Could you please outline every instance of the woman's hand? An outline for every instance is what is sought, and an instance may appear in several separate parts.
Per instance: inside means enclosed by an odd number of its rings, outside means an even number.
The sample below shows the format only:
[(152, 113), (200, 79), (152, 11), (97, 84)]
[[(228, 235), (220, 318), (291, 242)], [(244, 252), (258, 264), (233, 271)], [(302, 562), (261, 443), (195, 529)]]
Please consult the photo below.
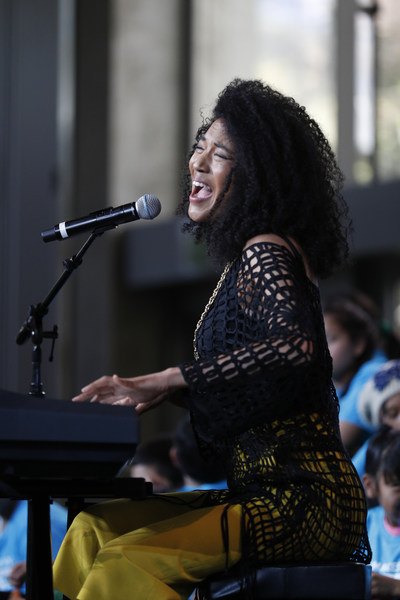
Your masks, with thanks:
[(71, 399), (76, 402), (88, 401), (121, 406), (132, 406), (139, 415), (157, 406), (166, 400), (172, 399), (173, 394), (187, 385), (178, 367), (173, 367), (163, 371), (143, 376), (131, 378), (122, 378), (117, 375), (109, 376), (104, 376), (84, 387), (79, 395)]

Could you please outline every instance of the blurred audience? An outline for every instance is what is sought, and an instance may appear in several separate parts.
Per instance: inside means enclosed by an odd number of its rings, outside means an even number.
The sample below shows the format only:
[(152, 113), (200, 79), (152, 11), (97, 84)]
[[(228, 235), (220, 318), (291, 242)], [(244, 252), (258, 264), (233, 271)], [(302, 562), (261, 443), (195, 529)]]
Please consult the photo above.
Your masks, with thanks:
[(369, 441), (366, 458), (366, 467), (363, 481), (367, 497), (371, 500), (378, 502), (378, 505), (368, 510), (367, 523), (368, 534), (372, 552), (372, 599), (395, 598), (400, 598), (400, 432), (385, 426)]
[(333, 365), (333, 380), (340, 402), (340, 429), (343, 441), (350, 454), (353, 455), (364, 442), (375, 431), (373, 427), (362, 421), (358, 412), (358, 399), (361, 389), (365, 384), (388, 358), (382, 347), (383, 343), (380, 328), (380, 315), (378, 309), (369, 298), (358, 292), (333, 296), (324, 305), (324, 317), (327, 339)]
[[(27, 539), (28, 501), (19, 501), (3, 498), (0, 502), (0, 598), (6, 598), (15, 590), (13, 597), (17, 597), (17, 588), (23, 595), (25, 592)], [(50, 507), (51, 532), (53, 560), (55, 558), (66, 532), (67, 524), (67, 510), (54, 501)]]
[(170, 453), (173, 443), (173, 436), (170, 434), (161, 434), (148, 441), (139, 444), (129, 470), (129, 475), (133, 477), (141, 477), (153, 484), (153, 493), (159, 493), (177, 491), (183, 486), (183, 478), (180, 469), (172, 462)]
[(223, 466), (215, 457), (212, 462), (205, 461), (200, 454), (189, 416), (186, 416), (179, 424), (175, 433), (171, 456), (173, 461), (180, 469), (183, 475), (184, 485), (179, 491), (189, 491), (195, 489), (223, 489), (227, 488), (227, 483), (225, 477), (225, 472)]
[[(358, 401), (358, 411), (361, 419), (367, 426), (373, 428), (376, 432), (383, 424), (395, 430), (400, 430), (400, 360), (389, 361), (383, 365), (365, 385), (362, 389)], [(360, 476), (364, 475), (367, 448), (368, 444), (368, 439), (352, 458), (355, 465)]]
[(124, 476), (141, 477), (153, 484), (153, 493), (179, 491), (188, 491), (196, 489), (223, 489), (227, 488), (224, 468), (216, 459), (211, 462), (206, 461), (201, 457), (190, 421), (189, 414), (181, 420), (176, 429), (175, 433), (161, 434), (146, 442), (139, 444), (134, 457), (127, 469), (120, 475)]

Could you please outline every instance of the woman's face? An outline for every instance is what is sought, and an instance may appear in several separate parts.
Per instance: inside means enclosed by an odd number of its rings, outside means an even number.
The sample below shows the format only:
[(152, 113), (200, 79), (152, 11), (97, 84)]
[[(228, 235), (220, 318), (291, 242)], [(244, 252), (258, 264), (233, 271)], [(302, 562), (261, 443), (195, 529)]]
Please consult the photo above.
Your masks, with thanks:
[(234, 159), (233, 146), (226, 132), (223, 120), (219, 119), (214, 122), (199, 140), (189, 162), (189, 166), (192, 182), (192, 190), (189, 199), (188, 215), (192, 220), (200, 223), (205, 221), (216, 204), (217, 200), (225, 188), (227, 178), (232, 168)]
[(387, 425), (393, 429), (400, 430), (400, 394), (395, 394), (385, 401), (383, 405), (381, 410), (380, 419), (381, 423)]
[(382, 474), (379, 474), (377, 481), (377, 499), (384, 510), (388, 521), (391, 526), (396, 527), (400, 527), (400, 482), (394, 476), (392, 481), (387, 482)]

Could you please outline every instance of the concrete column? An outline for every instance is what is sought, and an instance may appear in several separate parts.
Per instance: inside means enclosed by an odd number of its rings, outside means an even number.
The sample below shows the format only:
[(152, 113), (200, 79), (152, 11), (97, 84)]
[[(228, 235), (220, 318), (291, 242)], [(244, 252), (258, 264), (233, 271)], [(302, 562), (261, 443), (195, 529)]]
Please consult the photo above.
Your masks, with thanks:
[(255, 63), (254, 56), (256, 49), (253, 20), (254, 16), (253, 2), (243, 2), (243, 0), (193, 0), (193, 20), (195, 24), (192, 35), (193, 44), (192, 49), (192, 83), (191, 87), (192, 109), (191, 128), (194, 134), (200, 122), (200, 109), (206, 116), (214, 104), (217, 94), (235, 77), (248, 78), (252, 76), (252, 70)]
[(182, 107), (181, 68), (182, 61), (180, 39), (180, 0), (115, 0), (112, 5), (111, 54), (110, 79), (110, 184), (109, 193), (111, 202), (117, 204), (135, 201), (145, 193), (156, 195), (162, 203), (162, 218), (174, 212), (178, 201), (179, 175), (183, 157), (180, 141), (181, 129), (186, 125), (182, 120)]
[(338, 144), (337, 155), (339, 164), (345, 175), (347, 184), (351, 184), (354, 180), (353, 171), (353, 167), (355, 158), (354, 137), (354, 18), (356, 7), (355, 0), (337, 0), (337, 81), (338, 112)]

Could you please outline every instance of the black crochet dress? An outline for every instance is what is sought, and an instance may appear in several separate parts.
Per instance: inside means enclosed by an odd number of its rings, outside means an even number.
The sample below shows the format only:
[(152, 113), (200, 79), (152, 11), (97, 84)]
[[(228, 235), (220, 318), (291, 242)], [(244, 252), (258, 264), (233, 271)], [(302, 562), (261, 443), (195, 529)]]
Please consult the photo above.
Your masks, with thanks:
[(200, 359), (180, 366), (189, 388), (188, 402), (193, 426), (202, 452), (206, 456), (219, 455), (226, 467), (229, 491), (209, 492), (207, 499), (208, 504), (241, 504), (244, 508), (243, 531), (243, 553), (247, 564), (349, 560), (369, 563), (371, 555), (365, 528), (366, 506), (362, 485), (341, 442), (338, 424), (338, 403), (331, 379), (331, 359), (327, 348), (318, 288), (307, 278), (300, 253), (277, 244), (265, 242), (252, 245), (233, 263), (198, 332), (197, 345)]

